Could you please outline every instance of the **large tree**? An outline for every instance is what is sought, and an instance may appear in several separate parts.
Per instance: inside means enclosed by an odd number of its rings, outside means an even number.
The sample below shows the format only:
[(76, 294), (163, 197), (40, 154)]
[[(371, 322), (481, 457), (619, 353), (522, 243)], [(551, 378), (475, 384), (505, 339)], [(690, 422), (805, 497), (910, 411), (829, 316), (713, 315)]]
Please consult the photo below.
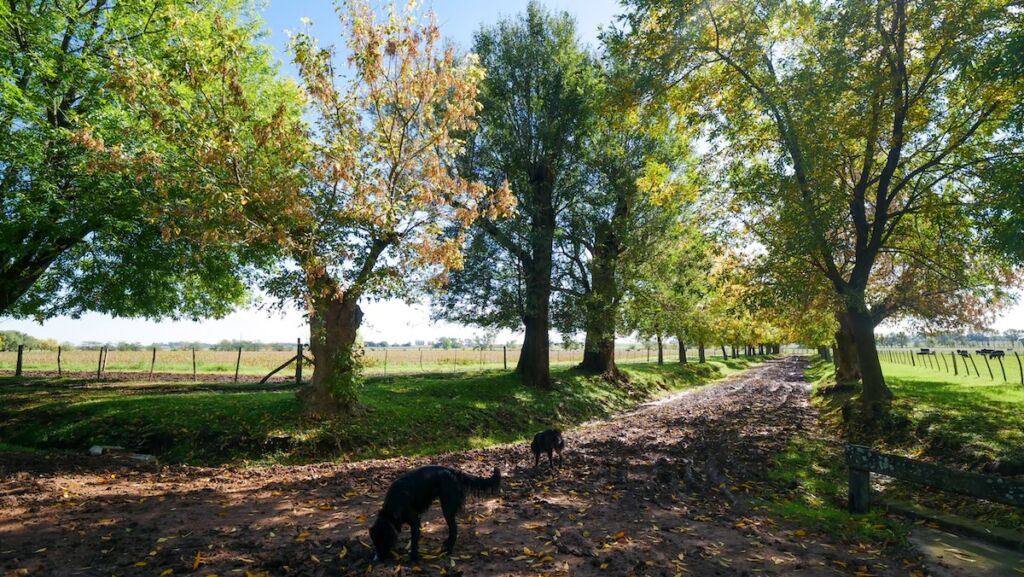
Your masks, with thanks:
[(829, 282), (853, 337), (862, 380), (861, 400), (871, 411), (891, 395), (883, 378), (875, 344), (874, 327), (900, 309), (905, 291), (885, 291), (892, 283), (927, 284), (921, 276), (961, 285), (962, 292), (984, 292), (999, 284), (977, 282), (963, 276), (985, 273), (976, 267), (963, 203), (977, 183), (972, 172), (998, 157), (997, 130), (1017, 96), (1012, 83), (994, 81), (973, 65), (1003, 50), (1003, 33), (1010, 12), (1007, 1), (952, 0), (925, 2), (851, 0), (831, 3), (794, 2), (633, 0), (630, 18), (633, 47), (668, 84), (684, 86), (680, 99), (707, 122), (712, 149), (721, 161), (715, 168), (751, 217), (772, 220), (767, 247), (801, 254)]
[(467, 243), (465, 271), (453, 275), (451, 286), (437, 300), (437, 314), (461, 322), (526, 330), (517, 369), (525, 385), (550, 387), (549, 352), (550, 309), (556, 238), (559, 224), (580, 196), (584, 180), (584, 142), (593, 115), (591, 95), (598, 79), (596, 64), (579, 43), (572, 18), (565, 13), (554, 15), (532, 1), (524, 13), (480, 30), (475, 37), (474, 48), (487, 72), (480, 94), (481, 110), (478, 129), (472, 133), (464, 160), (464, 175), (497, 186), (507, 179), (518, 202), (514, 214), (504, 219), (480, 218)]
[[(615, 334), (623, 328), (622, 299), (633, 292), (652, 292), (644, 286), (652, 275), (684, 265), (685, 253), (680, 260), (666, 255), (681, 256), (674, 250), (695, 227), (684, 219), (686, 206), (694, 200), (693, 171), (686, 171), (687, 143), (672, 126), (672, 117), (663, 105), (641, 102), (636, 96), (627, 66), (608, 58), (605, 63), (605, 80), (593, 94), (598, 104), (593, 124), (586, 141), (585, 165), (589, 178), (576, 208), (567, 214), (563, 240), (559, 246), (557, 327), (561, 333), (585, 332), (584, 353), (579, 369), (599, 374), (618, 375), (615, 359)], [(669, 327), (662, 326), (662, 336)]]
[[(173, 142), (221, 142), (225, 144), (193, 152), (183, 145), (167, 153), (154, 174), (159, 177), (167, 166), (193, 167), (184, 173), (211, 193), (184, 204), (168, 203), (165, 209), (178, 221), (193, 223), (192, 213), (216, 224), (211, 235), (202, 229), (175, 228), (174, 235), (196, 237), (213, 246), (259, 246), (272, 253), (258, 277), (268, 294), (306, 309), (315, 368), (310, 383), (298, 392), (305, 412), (313, 417), (358, 410), (359, 354), (356, 338), (363, 316), (359, 303), (366, 298), (414, 298), (419, 289), (444, 283), (448, 271), (461, 266), (461, 231), (482, 214), (498, 220), (514, 202), (506, 185), (493, 190), (454, 175), (453, 162), (464, 144), (457, 136), (475, 128), (478, 86), (485, 73), (473, 55), (458, 57), (453, 47), (444, 45), (434, 15), (409, 7), (394, 10), (381, 22), (368, 2), (354, 1), (338, 5), (349, 65), (342, 73), (333, 48), (320, 47), (309, 25), (293, 36), (291, 47), (299, 71), (306, 107), (299, 111), (316, 125), (298, 123), (289, 98), (237, 89), (233, 80), (248, 64), (248, 58), (225, 58), (219, 67), (194, 69), (184, 52), (179, 76), (164, 81), (127, 64), (125, 84), (135, 103), (156, 118), (150, 128)], [(255, 131), (254, 137), (232, 131), (237, 119), (270, 103), (264, 130)], [(183, 171), (175, 170), (164, 181), (172, 191), (180, 187)], [(264, 166), (252, 145), (270, 151), (273, 162)], [(176, 112), (185, 106), (185, 115), (210, 122), (188, 122)]]
[[(238, 252), (199, 243), (194, 238), (166, 236), (176, 226), (157, 207), (166, 200), (146, 169), (158, 161), (162, 144), (156, 135), (141, 128), (149, 121), (129, 106), (117, 88), (115, 61), (128, 54), (154, 76), (174, 71), (180, 56), (166, 47), (212, 46), (211, 30), (248, 42), (259, 36), (259, 26), (242, 0), (220, 0), (200, 5), (182, 0), (37, 2), (13, 1), (0, 3), (0, 215), (0, 313), (43, 318), (59, 314), (77, 315), (90, 310), (119, 315), (204, 317), (223, 315), (244, 298), (246, 286), (240, 273), (249, 259)], [(238, 87), (264, 86), (268, 91), (277, 83), (266, 51), (247, 51), (252, 61), (245, 74), (233, 79)], [(215, 50), (194, 64), (203, 67), (217, 66)], [(180, 199), (202, 192), (183, 188), (175, 191)], [(253, 126), (239, 125), (239, 133)]]

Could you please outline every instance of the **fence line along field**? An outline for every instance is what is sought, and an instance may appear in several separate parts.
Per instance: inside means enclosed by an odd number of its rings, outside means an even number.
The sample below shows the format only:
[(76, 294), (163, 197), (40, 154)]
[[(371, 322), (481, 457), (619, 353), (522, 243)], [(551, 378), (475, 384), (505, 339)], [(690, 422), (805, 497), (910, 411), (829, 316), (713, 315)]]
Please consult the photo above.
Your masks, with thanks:
[(1014, 344), (1016, 348), (994, 349), (976, 345), (969, 347), (913, 348), (882, 348), (879, 352), (879, 357), (886, 372), (897, 371), (901, 374), (907, 370), (925, 373), (943, 374), (961, 381), (982, 381), (1024, 385), (1024, 349)]
[[(192, 349), (155, 349), (149, 348), (140, 350), (108, 350), (103, 359), (99, 350), (60, 350), (60, 370), (67, 375), (79, 373), (95, 375), (102, 366), (102, 373), (137, 373), (141, 376), (163, 374), (202, 375), (233, 375), (238, 362), (238, 372), (246, 381), (261, 377), (295, 356), (295, 350), (268, 350), (252, 351), (224, 350), (194, 349), (195, 368)], [(518, 345), (479, 350), (465, 348), (453, 349), (396, 347), (365, 349), (363, 359), (366, 374), (373, 376), (425, 372), (441, 373), (492, 369), (515, 368), (520, 353)], [(52, 375), (58, 371), (58, 351), (40, 350), (24, 350), (21, 369), (25, 375), (41, 374)], [(637, 345), (617, 349), (616, 356), (619, 363), (656, 362), (658, 350)], [(583, 350), (551, 349), (550, 356), (552, 365), (570, 366), (582, 360)], [(0, 355), (0, 374), (14, 374), (17, 362), (17, 351), (2, 351)], [(665, 362), (677, 362), (676, 346), (665, 346)], [(283, 377), (293, 374), (289, 367), (277, 375)], [(707, 352), (710, 358), (716, 351), (710, 347)], [(696, 361), (696, 351), (690, 351), (691, 359)], [(307, 379), (311, 372), (308, 368), (304, 372)]]

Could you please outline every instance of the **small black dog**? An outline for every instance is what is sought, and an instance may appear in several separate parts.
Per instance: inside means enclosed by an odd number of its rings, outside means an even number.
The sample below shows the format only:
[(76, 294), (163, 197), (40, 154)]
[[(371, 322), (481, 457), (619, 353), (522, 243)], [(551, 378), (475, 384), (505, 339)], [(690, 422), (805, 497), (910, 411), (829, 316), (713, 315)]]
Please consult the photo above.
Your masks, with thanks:
[(456, 515), (462, 507), (468, 490), (477, 494), (498, 489), (501, 481), (501, 472), (496, 466), (490, 478), (477, 477), (451, 468), (440, 466), (424, 466), (403, 474), (394, 481), (386, 493), (382, 508), (370, 530), (370, 536), (376, 552), (375, 560), (384, 560), (395, 545), (403, 524), (409, 524), (411, 532), (410, 560), (418, 559), (418, 543), (420, 535), (420, 515), (428, 509), (435, 499), (439, 499), (443, 515), (449, 531), (445, 544), (447, 552), (451, 554), (457, 538)]
[(534, 468), (538, 466), (541, 453), (547, 453), (549, 460), (549, 465), (553, 467), (553, 453), (557, 452), (559, 459), (559, 468), (562, 463), (562, 452), (565, 446), (564, 440), (559, 429), (550, 429), (539, 432), (535, 435), (531, 443), (531, 450), (535, 458)]

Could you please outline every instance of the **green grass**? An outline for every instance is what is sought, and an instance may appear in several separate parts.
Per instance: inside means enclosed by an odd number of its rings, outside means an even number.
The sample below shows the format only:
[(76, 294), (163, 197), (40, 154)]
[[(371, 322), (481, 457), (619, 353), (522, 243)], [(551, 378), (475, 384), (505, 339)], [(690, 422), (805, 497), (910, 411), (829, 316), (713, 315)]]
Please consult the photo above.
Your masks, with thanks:
[[(765, 504), (770, 511), (800, 525), (808, 532), (818, 532), (836, 536), (850, 543), (872, 542), (901, 544), (905, 542), (908, 530), (905, 525), (884, 515), (877, 509), (866, 515), (851, 515), (846, 510), (847, 486), (847, 472), (843, 463), (842, 442), (832, 435), (829, 427), (823, 426), (793, 438), (785, 451), (777, 455), (768, 476), (769, 481)], [(832, 366), (826, 363), (815, 362), (804, 374), (817, 387), (827, 383), (832, 375)]]
[(0, 387), (0, 443), (36, 450), (84, 451), (93, 444), (124, 446), (131, 450), (158, 455), (165, 462), (201, 464), (298, 462), (326, 459), (356, 459), (425, 454), (474, 448), (525, 439), (540, 428), (555, 425), (565, 426), (609, 415), (659, 395), (700, 385), (750, 365), (745, 359), (696, 365), (629, 364), (623, 367), (632, 379), (627, 388), (565, 369), (553, 370), (556, 386), (551, 392), (522, 387), (517, 377), (505, 371), (369, 378), (359, 392), (361, 401), (373, 410), (364, 417), (319, 423), (302, 420), (293, 391), (155, 393), (73, 389), (36, 386)]
[[(1018, 385), (992, 381), (982, 367), (984, 378), (948, 374), (934, 369), (885, 362), (883, 366), (887, 382), (894, 394), (891, 419), (877, 431), (871, 444), (881, 450), (960, 469), (977, 470), (997, 461), (1014, 466), (1024, 463), (1024, 388)], [(851, 540), (900, 541), (906, 531), (904, 527), (874, 511), (868, 516), (851, 516), (845, 512), (847, 480), (842, 454), (843, 434), (838, 411), (833, 410), (837, 400), (814, 396), (813, 400), (823, 413), (819, 429), (793, 440), (786, 452), (780, 455), (770, 475), (775, 492), (768, 501), (771, 509), (810, 528), (840, 534)], [(1012, 508), (883, 478), (885, 498), (917, 503), (936, 510), (1019, 531), (1024, 529), (1024, 512)], [(805, 373), (817, 389), (834, 383), (832, 364), (817, 361)]]
[(895, 396), (893, 410), (910, 421), (909, 436), (892, 439), (895, 447), (912, 450), (930, 459), (968, 467), (995, 461), (1011, 465), (1024, 472), (1024, 386), (983, 379), (951, 375), (921, 368), (886, 363), (884, 367), (887, 381)]

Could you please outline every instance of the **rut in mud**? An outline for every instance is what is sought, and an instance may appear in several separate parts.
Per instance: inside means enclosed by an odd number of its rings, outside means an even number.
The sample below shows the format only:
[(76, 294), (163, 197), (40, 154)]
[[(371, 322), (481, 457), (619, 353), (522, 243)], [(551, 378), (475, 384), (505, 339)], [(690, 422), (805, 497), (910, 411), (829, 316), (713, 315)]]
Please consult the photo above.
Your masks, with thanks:
[[(0, 458), (0, 574), (63, 575), (389, 575), (416, 573), (426, 575), (819, 575), (836, 574), (907, 575), (906, 566), (886, 552), (848, 546), (806, 534), (752, 505), (773, 454), (815, 420), (802, 374), (805, 360), (790, 358), (767, 363), (717, 384), (650, 404), (616, 418), (566, 431), (565, 465), (558, 471), (535, 469), (526, 444), (422, 458), (255, 469), (168, 467), (157, 471), (6, 455)], [(426, 513), (421, 550), (427, 553), (417, 566), (401, 560), (370, 566), (367, 529), (391, 480), (401, 472), (426, 463), (440, 463), (483, 475), (498, 465), (507, 479), (500, 496), (471, 499), (460, 517), (460, 535), (453, 557), (432, 555), (447, 534), (437, 506)]]

